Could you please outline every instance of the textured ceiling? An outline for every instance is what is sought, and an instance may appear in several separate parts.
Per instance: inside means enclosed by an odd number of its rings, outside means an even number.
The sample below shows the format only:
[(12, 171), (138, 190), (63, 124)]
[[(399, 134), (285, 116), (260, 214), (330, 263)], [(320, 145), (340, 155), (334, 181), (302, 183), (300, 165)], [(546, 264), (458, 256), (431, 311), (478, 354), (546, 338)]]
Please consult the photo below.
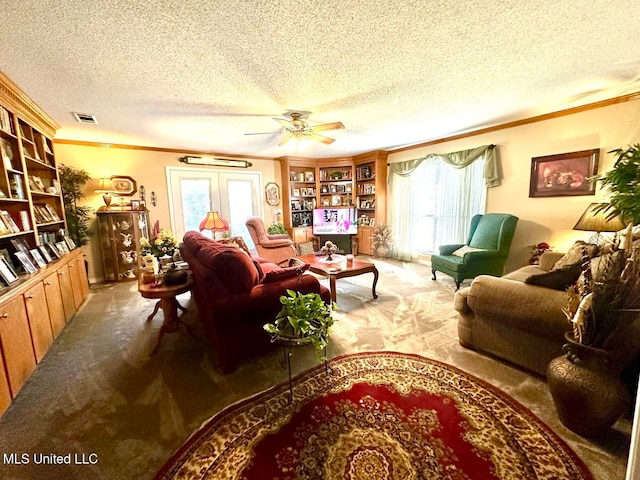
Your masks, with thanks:
[[(640, 90), (640, 3), (636, 0), (518, 0), (514, 1), (462, 0), (321, 0), (314, 2), (295, 0), (185, 0), (179, 1), (96, 0), (0, 0), (3, 22), (0, 31), (0, 68), (62, 126), (56, 138), (262, 156), (302, 155), (316, 157), (332, 157), (406, 145), (606, 99)], [(310, 124), (342, 121), (346, 129), (324, 133), (336, 139), (330, 146), (317, 143), (277, 147), (282, 134), (246, 136), (249, 132), (275, 132), (280, 126), (271, 119), (291, 110), (310, 111)], [(73, 120), (72, 112), (95, 114), (100, 125), (82, 125)]]

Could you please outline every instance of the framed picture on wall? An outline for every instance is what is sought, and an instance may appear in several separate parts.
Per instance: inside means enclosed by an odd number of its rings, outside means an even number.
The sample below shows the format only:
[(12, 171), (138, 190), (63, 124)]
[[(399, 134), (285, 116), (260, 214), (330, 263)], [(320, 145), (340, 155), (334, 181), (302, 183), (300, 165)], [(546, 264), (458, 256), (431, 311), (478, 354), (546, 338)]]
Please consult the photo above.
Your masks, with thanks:
[(529, 197), (546, 197), (590, 195), (595, 195), (595, 183), (589, 181), (588, 178), (597, 174), (599, 154), (599, 149), (587, 150), (532, 158), (531, 163), (530, 188)]

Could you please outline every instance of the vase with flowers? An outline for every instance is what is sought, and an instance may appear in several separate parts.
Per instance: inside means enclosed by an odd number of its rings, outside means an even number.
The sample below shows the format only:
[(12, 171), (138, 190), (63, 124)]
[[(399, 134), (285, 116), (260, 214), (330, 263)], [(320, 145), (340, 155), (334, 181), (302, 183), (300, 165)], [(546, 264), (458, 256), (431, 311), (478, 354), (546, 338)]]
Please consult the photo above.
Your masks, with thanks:
[(140, 245), (141, 255), (145, 260), (145, 264), (154, 261), (156, 266), (152, 269), (157, 273), (158, 269), (158, 263), (161, 270), (167, 270), (173, 263), (173, 257), (179, 247), (179, 241), (170, 230), (160, 230), (153, 240), (145, 237), (140, 238)]
[(374, 250), (375, 255), (381, 257), (385, 257), (388, 255), (389, 251), (393, 245), (393, 237), (391, 227), (387, 225), (382, 225), (374, 228), (372, 236), (372, 246)]
[(327, 262), (331, 262), (333, 260), (332, 255), (336, 253), (338, 251), (338, 247), (334, 243), (330, 241), (326, 241), (324, 245), (320, 248), (319, 252), (323, 255), (327, 255), (326, 260)]
[(640, 321), (640, 245), (635, 245), (629, 238), (622, 249), (617, 234), (608, 253), (592, 259), (585, 255), (582, 264), (582, 273), (577, 283), (569, 288), (567, 306), (563, 309), (572, 329), (565, 336), (567, 342), (563, 348), (565, 355), (552, 360), (547, 369), (547, 382), (560, 419), (564, 425), (573, 431), (584, 436), (599, 436), (605, 433), (627, 409), (630, 401), (629, 389), (621, 379), (622, 370), (630, 363), (636, 349), (634, 330)]

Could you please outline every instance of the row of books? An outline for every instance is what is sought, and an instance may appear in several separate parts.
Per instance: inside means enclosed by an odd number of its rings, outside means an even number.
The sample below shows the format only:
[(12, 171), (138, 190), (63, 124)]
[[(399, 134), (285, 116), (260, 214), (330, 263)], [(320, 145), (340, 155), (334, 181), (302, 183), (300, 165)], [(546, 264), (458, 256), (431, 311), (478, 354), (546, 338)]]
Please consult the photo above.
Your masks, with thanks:
[(3, 107), (0, 107), (0, 129), (1, 129), (12, 134), (14, 134), (13, 124), (11, 115), (8, 110)]
[(34, 204), (33, 207), (36, 223), (40, 224), (45, 223), (59, 221), (61, 220), (54, 208), (47, 204)]

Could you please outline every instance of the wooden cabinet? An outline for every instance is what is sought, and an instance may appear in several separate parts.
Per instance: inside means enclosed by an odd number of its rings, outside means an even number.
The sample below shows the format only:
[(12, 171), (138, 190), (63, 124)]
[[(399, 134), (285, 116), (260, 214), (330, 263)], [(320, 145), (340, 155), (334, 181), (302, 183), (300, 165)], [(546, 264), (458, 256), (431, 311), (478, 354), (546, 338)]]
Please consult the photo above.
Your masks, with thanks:
[(359, 226), (357, 235), (358, 241), (358, 253), (360, 254), (373, 255), (372, 236), (374, 227), (366, 226)]
[(75, 305), (74, 297), (72, 289), (71, 277), (69, 274), (69, 270), (67, 264), (61, 264), (56, 270), (56, 274), (57, 274), (62, 301), (65, 318), (65, 323), (69, 321), (73, 316), (76, 310)]
[(60, 284), (57, 271), (53, 271), (44, 278), (42, 283), (44, 288), (48, 311), (50, 324), (53, 336), (57, 337), (64, 327), (66, 323), (66, 319)]
[(35, 368), (36, 363), (25, 305), (22, 295), (0, 304), (0, 344), (4, 356), (5, 366), (11, 391), (14, 397)]
[(23, 296), (28, 318), (36, 361), (38, 364), (54, 341), (49, 315), (43, 282), (39, 282), (25, 292)]
[[(12, 398), (11, 391), (9, 385), (8, 379), (4, 368), (0, 368), (0, 416), (7, 409), (11, 402)], [(3, 354), (0, 348), (0, 366), (3, 366), (5, 364)]]
[(149, 222), (148, 211), (109, 211), (105, 210), (97, 213), (99, 236), (101, 246), (105, 280), (117, 282), (137, 279), (139, 270), (138, 252), (140, 251), (140, 237), (149, 237)]
[(80, 305), (87, 296), (83, 294), (82, 282), (70, 280), (75, 276), (81, 278), (77, 265), (83, 262), (82, 252), (78, 248), (30, 276), (23, 275), (18, 283), (7, 289), (0, 299), (0, 415), (6, 408), (5, 382), (9, 387), (10, 398), (14, 398), (27, 378), (44, 355), (66, 323), (76, 312), (76, 299), (80, 299)]

